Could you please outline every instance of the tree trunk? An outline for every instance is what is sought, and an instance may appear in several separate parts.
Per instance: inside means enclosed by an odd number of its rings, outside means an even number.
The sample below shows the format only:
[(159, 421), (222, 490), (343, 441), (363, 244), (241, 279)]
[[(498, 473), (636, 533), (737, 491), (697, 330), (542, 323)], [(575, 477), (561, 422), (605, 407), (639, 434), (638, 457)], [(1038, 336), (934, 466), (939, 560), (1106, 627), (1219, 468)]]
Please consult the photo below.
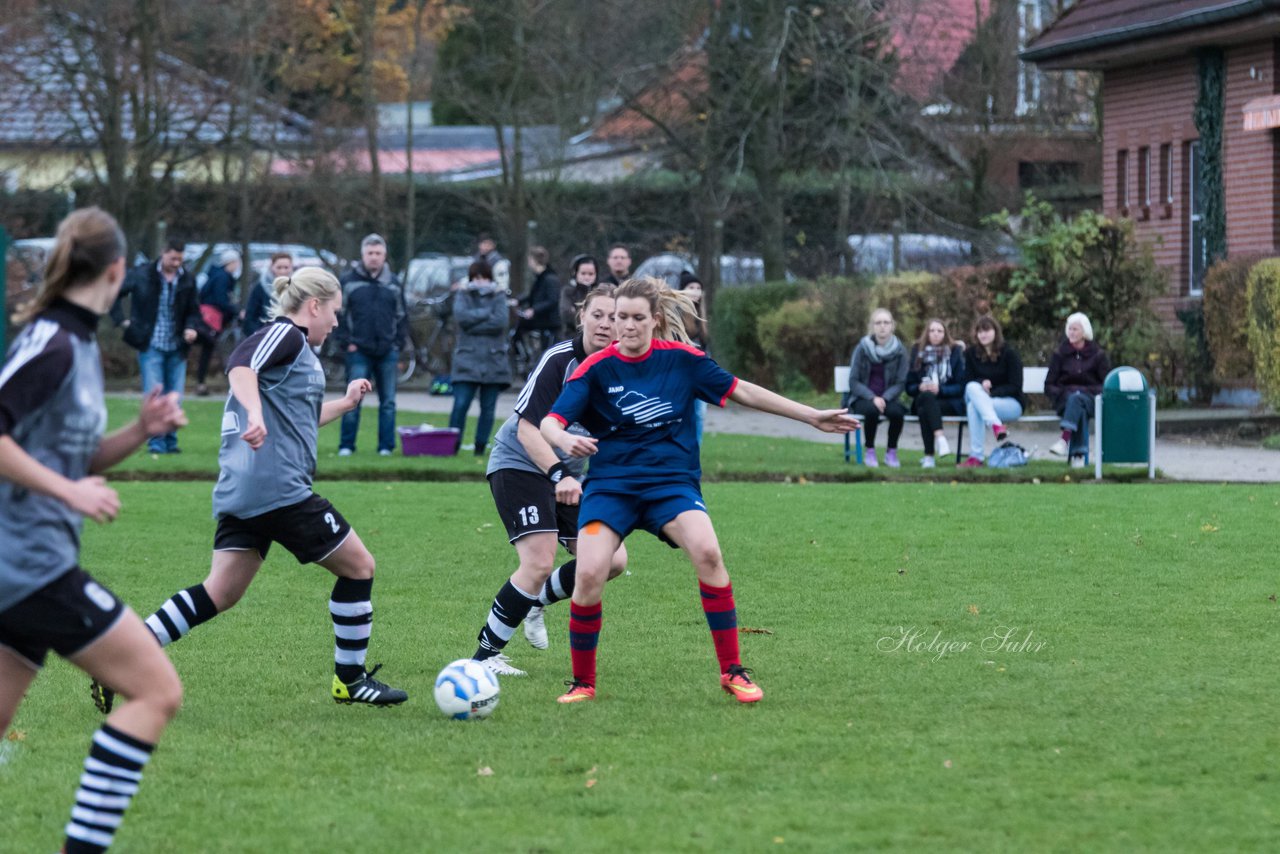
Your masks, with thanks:
[[(378, 111), (373, 76), (377, 6), (376, 0), (363, 0), (361, 5), (360, 30), (361, 54), (361, 98), (366, 134), (367, 148), (370, 160), (370, 171), (371, 191), (374, 208), (373, 215), (380, 217), (385, 214), (385, 198), (379, 159), (378, 128)], [(379, 229), (385, 229), (386, 225), (380, 225)]]

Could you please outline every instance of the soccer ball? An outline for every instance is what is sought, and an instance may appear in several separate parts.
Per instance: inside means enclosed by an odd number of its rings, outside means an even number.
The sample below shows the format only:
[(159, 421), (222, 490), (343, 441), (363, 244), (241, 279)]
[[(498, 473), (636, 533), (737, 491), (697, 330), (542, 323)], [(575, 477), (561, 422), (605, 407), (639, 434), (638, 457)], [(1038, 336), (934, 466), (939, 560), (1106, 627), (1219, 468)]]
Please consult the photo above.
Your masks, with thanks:
[(498, 704), (500, 690), (497, 678), (489, 669), (479, 662), (472, 659), (459, 659), (445, 666), (435, 681), (434, 696), (438, 706), (444, 714), (458, 720), (468, 720), (488, 717)]

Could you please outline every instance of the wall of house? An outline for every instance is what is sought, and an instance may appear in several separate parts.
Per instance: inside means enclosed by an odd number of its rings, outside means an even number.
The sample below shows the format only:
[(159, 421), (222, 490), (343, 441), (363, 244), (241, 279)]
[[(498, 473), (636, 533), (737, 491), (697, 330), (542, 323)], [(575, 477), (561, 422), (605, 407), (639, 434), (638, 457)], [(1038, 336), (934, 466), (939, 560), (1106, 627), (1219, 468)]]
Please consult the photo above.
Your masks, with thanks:
[[(1189, 56), (1105, 72), (1103, 83), (1103, 146), (1102, 179), (1104, 214), (1114, 218), (1131, 217), (1138, 240), (1151, 244), (1156, 262), (1170, 273), (1169, 293), (1156, 301), (1155, 309), (1166, 322), (1176, 322), (1175, 307), (1188, 294), (1189, 261), (1187, 249), (1188, 194), (1186, 185), (1189, 144), (1199, 138), (1192, 118), (1198, 85), (1195, 58)], [(1149, 149), (1151, 161), (1151, 197), (1148, 201), (1139, 196), (1139, 162), (1142, 149)], [(1161, 198), (1161, 146), (1172, 160), (1172, 182), (1165, 197)], [(1122, 190), (1120, 176), (1122, 155), (1126, 160), (1127, 179)]]
[(1274, 253), (1277, 245), (1277, 180), (1275, 130), (1244, 130), (1243, 106), (1250, 99), (1275, 94), (1275, 45), (1269, 40), (1226, 52), (1226, 83), (1224, 99), (1224, 183), (1226, 202), (1227, 247), (1229, 255)]
[[(1175, 322), (1175, 309), (1190, 296), (1189, 227), (1190, 144), (1198, 139), (1193, 116), (1198, 87), (1196, 57), (1189, 55), (1106, 72), (1103, 84), (1103, 205), (1108, 216), (1132, 218), (1138, 238), (1152, 245), (1156, 261), (1170, 273), (1170, 291), (1155, 304), (1165, 321)], [(1277, 131), (1244, 131), (1243, 106), (1249, 99), (1280, 93), (1276, 80), (1276, 45), (1271, 39), (1227, 49), (1224, 101), (1223, 154), (1228, 254), (1276, 253), (1280, 240), (1280, 158), (1277, 148)], [(1168, 146), (1172, 164), (1172, 193), (1162, 198), (1161, 146)], [(1141, 185), (1143, 150), (1149, 150), (1151, 167), (1150, 200), (1144, 199)], [(1122, 157), (1127, 180), (1121, 188)]]

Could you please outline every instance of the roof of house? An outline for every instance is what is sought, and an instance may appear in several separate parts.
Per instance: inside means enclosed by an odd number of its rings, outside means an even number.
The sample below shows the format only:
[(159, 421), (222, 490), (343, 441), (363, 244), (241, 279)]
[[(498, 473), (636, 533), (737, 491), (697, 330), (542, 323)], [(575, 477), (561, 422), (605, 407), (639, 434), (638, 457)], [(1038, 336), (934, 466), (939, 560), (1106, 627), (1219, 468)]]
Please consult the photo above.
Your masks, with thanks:
[(966, 47), (974, 38), (980, 24), (990, 12), (990, 3), (986, 0), (892, 0), (885, 6), (885, 15), (890, 22), (891, 42), (899, 61), (897, 89), (921, 103), (929, 102), (937, 93), (939, 82), (952, 68)]
[(1188, 34), (1194, 31), (1233, 23), (1262, 14), (1280, 12), (1280, 0), (1079, 0), (1035, 38), (1021, 54), (1023, 60), (1040, 63), (1053, 62), (1063, 63), (1091, 52), (1135, 44), (1149, 40)]
[[(0, 146), (12, 148), (57, 147), (72, 149), (95, 148), (99, 143), (102, 118), (89, 97), (89, 86), (82, 82), (94, 69), (79, 70), (89, 61), (79, 56), (73, 41), (48, 31), (38, 36), (10, 41), (0, 59)], [(227, 139), (240, 98), (235, 86), (167, 54), (158, 54), (155, 91), (162, 93), (162, 108), (168, 112), (168, 123), (157, 132), (171, 144), (217, 145)], [(262, 147), (296, 147), (310, 139), (311, 123), (307, 118), (263, 99), (256, 99), (250, 130), (250, 137)], [(128, 97), (122, 100), (123, 135), (130, 139), (135, 134), (134, 119)]]

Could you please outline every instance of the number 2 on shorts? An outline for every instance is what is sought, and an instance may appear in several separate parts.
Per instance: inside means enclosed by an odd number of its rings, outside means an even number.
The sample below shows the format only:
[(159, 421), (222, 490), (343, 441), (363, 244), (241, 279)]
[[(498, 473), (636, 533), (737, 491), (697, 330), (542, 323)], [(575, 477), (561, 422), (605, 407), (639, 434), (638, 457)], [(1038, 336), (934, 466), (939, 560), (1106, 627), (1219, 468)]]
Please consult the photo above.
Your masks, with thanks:
[(324, 515), (324, 521), (328, 523), (333, 533), (339, 533), (340, 527), (336, 521), (333, 513), (329, 512)]

